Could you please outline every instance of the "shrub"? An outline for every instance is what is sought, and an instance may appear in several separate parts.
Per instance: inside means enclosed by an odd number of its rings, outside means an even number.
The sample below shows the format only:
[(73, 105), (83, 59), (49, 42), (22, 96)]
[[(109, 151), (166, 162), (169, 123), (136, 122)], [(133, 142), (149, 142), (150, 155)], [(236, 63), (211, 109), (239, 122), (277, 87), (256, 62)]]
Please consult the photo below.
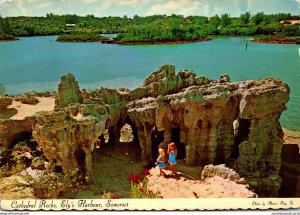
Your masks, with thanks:
[(130, 197), (133, 198), (158, 198), (158, 196), (154, 193), (148, 190), (147, 187), (147, 179), (145, 176), (149, 174), (149, 171), (145, 169), (143, 175), (145, 177), (140, 176), (139, 174), (133, 175), (134, 174), (130, 174), (130, 184), (131, 182), (130, 191)]
[(21, 187), (28, 187), (28, 186), (33, 188), (34, 194), (37, 197), (41, 199), (46, 199), (55, 198), (59, 197), (59, 195), (65, 192), (68, 192), (68, 194), (73, 194), (77, 191), (79, 187), (85, 188), (83, 184), (78, 181), (82, 178), (77, 178), (77, 174), (75, 171), (67, 174), (57, 173), (51, 173), (41, 172), (37, 177), (33, 177), (29, 174), (21, 175), (19, 176), (24, 179), (25, 183), (19, 183), (17, 184)]

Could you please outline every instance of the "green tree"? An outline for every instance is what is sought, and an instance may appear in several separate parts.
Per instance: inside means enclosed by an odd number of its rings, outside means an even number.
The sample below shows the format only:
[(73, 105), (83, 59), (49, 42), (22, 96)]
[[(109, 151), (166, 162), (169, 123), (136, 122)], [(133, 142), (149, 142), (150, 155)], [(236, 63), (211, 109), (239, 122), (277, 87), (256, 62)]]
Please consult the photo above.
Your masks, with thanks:
[(231, 24), (231, 19), (229, 14), (225, 13), (226, 14), (222, 14), (221, 17), (220, 23), (222, 27), (225, 27)]
[(251, 17), (251, 13), (249, 12), (244, 12), (246, 13), (242, 13), (240, 16), (240, 18), (243, 24), (246, 25), (249, 23)]
[(264, 12), (258, 12), (258, 13), (253, 16), (252, 15), (251, 21), (252, 21), (256, 24), (254, 25), (258, 25), (261, 24), (264, 20), (265, 16)]

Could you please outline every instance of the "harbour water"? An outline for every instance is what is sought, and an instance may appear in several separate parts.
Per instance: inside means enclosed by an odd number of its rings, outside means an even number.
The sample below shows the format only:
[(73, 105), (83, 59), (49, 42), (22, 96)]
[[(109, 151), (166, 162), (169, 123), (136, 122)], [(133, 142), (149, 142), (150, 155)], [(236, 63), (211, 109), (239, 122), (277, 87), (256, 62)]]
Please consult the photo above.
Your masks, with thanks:
[(143, 80), (163, 64), (174, 64), (177, 71), (184, 69), (192, 70), (198, 75), (204, 75), (211, 79), (217, 79), (223, 74), (228, 74), (232, 82), (250, 79), (259, 79), (267, 77), (275, 77), (287, 83), (291, 87), (290, 99), (287, 110), (283, 114), (281, 118), (282, 126), (291, 129), (300, 130), (300, 57), (298, 53), (299, 45), (290, 45), (268, 44), (249, 42), (246, 51), (246, 42), (249, 38), (234, 37), (226, 38), (217, 38), (211, 41), (176, 45), (135, 45), (131, 46), (95, 43), (66, 43), (56, 42), (56, 36), (47, 36), (43, 37), (27, 37), (16, 41), (0, 43), (0, 91), (9, 94), (18, 94), (30, 91), (49, 91), (56, 90), (60, 76), (69, 72), (73, 73), (78, 81), (81, 88), (92, 89), (103, 87), (116, 88), (126, 87), (132, 89), (142, 84)]

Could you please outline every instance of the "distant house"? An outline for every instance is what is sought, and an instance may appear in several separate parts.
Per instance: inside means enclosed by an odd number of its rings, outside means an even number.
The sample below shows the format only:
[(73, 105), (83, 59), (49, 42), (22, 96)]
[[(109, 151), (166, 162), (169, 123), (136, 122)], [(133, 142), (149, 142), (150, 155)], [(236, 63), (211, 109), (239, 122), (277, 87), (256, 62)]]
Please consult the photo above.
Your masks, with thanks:
[(296, 24), (300, 25), (300, 20), (284, 20), (279, 22), (281, 23), (279, 24), (287, 24), (298, 25)]
[(66, 24), (65, 27), (65, 29), (69, 30), (74, 29), (80, 28), (75, 24)]
[(183, 21), (186, 23), (187, 23), (191, 24), (192, 22), (192, 20), (188, 18)]

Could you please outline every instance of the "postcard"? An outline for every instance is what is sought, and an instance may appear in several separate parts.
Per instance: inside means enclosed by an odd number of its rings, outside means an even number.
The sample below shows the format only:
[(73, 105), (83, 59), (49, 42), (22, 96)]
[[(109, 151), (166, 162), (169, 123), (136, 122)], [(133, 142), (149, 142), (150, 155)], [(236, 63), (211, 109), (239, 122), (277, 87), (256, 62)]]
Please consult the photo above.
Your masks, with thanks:
[(207, 1), (203, 0), (153, 0), (43, 0), (39, 1), (23, 0), (0, 0), (0, 183), (1, 209), (5, 211), (37, 211), (108, 210), (112, 211), (135, 210), (267, 210), (300, 209), (300, 75), (300, 29), (299, 0), (279, 0), (272, 4), (268, 1), (248, 0)]

